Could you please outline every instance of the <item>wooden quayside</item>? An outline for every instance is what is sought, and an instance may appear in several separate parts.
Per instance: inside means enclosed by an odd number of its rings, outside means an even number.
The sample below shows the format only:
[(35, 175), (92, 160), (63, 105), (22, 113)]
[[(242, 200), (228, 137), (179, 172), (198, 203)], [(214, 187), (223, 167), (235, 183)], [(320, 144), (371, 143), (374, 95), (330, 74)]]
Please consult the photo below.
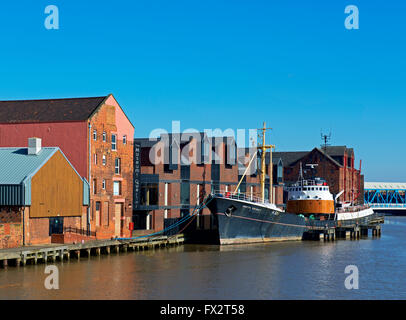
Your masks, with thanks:
[(342, 221), (328, 220), (322, 221), (316, 220), (308, 222), (308, 230), (304, 233), (303, 240), (320, 240), (320, 235), (323, 235), (324, 241), (333, 241), (336, 239), (345, 239), (348, 237), (351, 239), (360, 239), (360, 237), (368, 237), (368, 230), (372, 230), (372, 236), (381, 237), (381, 224), (384, 223), (384, 214), (376, 213), (372, 215), (364, 218)]
[(68, 260), (72, 257), (79, 259), (82, 257), (89, 257), (93, 255), (110, 254), (111, 252), (116, 253), (122, 252), (147, 250), (172, 246), (176, 246), (184, 243), (184, 238), (183, 234), (179, 234), (172, 236), (162, 236), (147, 238), (143, 238), (124, 240), (119, 240), (115, 239), (109, 240), (96, 240), (82, 243), (70, 244), (50, 244), (39, 246), (28, 246), (24, 247), (0, 250), (0, 267), (15, 266), (24, 266), (28, 264), (46, 263), (50, 261), (54, 262), (59, 261)]

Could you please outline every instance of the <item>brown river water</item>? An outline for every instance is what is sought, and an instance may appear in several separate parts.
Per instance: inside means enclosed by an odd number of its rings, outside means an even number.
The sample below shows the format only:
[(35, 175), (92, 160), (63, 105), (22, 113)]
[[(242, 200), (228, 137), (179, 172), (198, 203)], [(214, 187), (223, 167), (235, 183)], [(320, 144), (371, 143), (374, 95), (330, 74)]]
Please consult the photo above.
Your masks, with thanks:
[[(406, 299), (406, 217), (387, 217), (380, 238), (369, 237), (359, 240), (340, 240), (333, 242), (321, 242), (304, 241), (262, 244), (221, 246), (205, 245), (188, 245), (151, 251), (121, 253), (55, 263), (59, 272), (59, 289), (46, 289), (44, 284), (47, 276), (44, 264), (32, 265), (18, 268), (10, 266), (0, 270), (0, 299), (179, 299), (369, 299)], [(358, 289), (347, 289), (344, 284), (347, 276), (344, 271), (347, 265), (356, 265), (359, 272)]]

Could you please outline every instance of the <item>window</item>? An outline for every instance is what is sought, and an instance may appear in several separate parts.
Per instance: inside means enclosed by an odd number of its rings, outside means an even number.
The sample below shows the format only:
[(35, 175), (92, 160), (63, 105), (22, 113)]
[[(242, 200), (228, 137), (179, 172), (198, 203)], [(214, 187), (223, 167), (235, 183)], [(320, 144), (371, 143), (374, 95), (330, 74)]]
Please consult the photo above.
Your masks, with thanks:
[(93, 140), (96, 141), (97, 139), (97, 131), (95, 128), (93, 131)]
[(158, 184), (156, 183), (147, 183), (141, 185), (140, 196), (140, 204), (145, 206), (154, 205), (158, 205), (159, 201)]
[(118, 150), (116, 148), (116, 135), (114, 134), (112, 134), (112, 138), (111, 140), (112, 146), (112, 150), (114, 151)]
[(123, 144), (126, 145), (127, 141), (127, 136), (125, 135), (123, 135)]
[(94, 154), (94, 164), (97, 164), (97, 154)]
[(105, 179), (103, 179), (102, 184), (102, 189), (105, 190), (106, 188), (106, 183)]
[(113, 194), (114, 196), (121, 195), (121, 182), (119, 181), (114, 181), (113, 186)]
[(104, 154), (102, 157), (102, 163), (104, 167), (106, 164), (106, 157)]
[(103, 131), (103, 142), (106, 142), (106, 133), (107, 132)]
[(97, 192), (97, 181), (95, 178), (93, 181), (93, 194), (96, 194)]
[(121, 173), (120, 162), (121, 162), (120, 158), (116, 158), (115, 161), (115, 174), (119, 174)]

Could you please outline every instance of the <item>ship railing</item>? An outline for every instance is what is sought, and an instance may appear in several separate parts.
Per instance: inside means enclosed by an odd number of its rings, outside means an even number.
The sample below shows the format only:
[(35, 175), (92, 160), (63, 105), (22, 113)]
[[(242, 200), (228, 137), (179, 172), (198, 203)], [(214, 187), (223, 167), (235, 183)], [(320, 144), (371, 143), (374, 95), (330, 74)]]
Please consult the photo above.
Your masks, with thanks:
[(357, 205), (355, 206), (351, 206), (347, 207), (339, 208), (336, 209), (336, 212), (339, 213), (355, 212), (368, 209), (371, 206), (367, 205)]
[(374, 208), (406, 208), (406, 203), (370, 203), (369, 205)]
[(254, 195), (238, 192), (234, 192), (223, 190), (216, 190), (211, 193), (214, 196), (231, 199), (240, 200), (251, 202), (260, 203), (268, 203), (270, 202), (266, 199), (265, 198), (262, 202), (262, 198)]

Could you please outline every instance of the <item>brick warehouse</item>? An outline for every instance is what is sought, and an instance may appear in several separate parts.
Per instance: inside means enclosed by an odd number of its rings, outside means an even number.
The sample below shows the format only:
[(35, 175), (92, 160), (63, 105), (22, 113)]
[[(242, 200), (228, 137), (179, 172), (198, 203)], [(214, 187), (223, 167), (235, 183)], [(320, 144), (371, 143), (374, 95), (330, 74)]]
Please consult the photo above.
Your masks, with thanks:
[[(185, 133), (181, 135), (171, 134), (161, 135), (158, 139), (136, 138), (134, 143), (135, 153), (135, 163), (134, 212), (135, 234), (147, 233), (146, 230), (161, 231), (164, 227), (164, 220), (176, 218), (186, 215), (213, 190), (234, 191), (251, 157), (250, 150), (237, 148), (235, 140), (231, 137), (210, 137), (203, 133)], [(253, 171), (244, 178), (239, 188), (240, 192), (257, 196), (260, 191), (259, 175), (254, 164)], [(209, 210), (206, 208), (201, 211), (196, 223), (198, 228), (210, 228)], [(274, 157), (274, 185), (282, 182), (282, 160)], [(274, 186), (274, 198), (282, 205), (283, 197), (283, 190), (281, 186)], [(269, 199), (269, 173), (266, 185), (267, 195)], [(268, 155), (266, 170), (269, 171), (269, 159)]]
[[(86, 180), (82, 178), (69, 162), (59, 148), (52, 147), (42, 148), (40, 138), (30, 138), (28, 148), (0, 148), (0, 165), (2, 169), (0, 175), (0, 248), (11, 248), (25, 245), (46, 244), (52, 242), (55, 233), (80, 228), (82, 224), (86, 222), (86, 213), (89, 202), (89, 186)], [(59, 242), (65, 242), (63, 238)], [(63, 225), (61, 220), (65, 220)]]
[(12, 101), (0, 101), (0, 147), (25, 146), (28, 138), (33, 136), (41, 138), (43, 146), (59, 147), (79, 173), (81, 177), (85, 177), (91, 184), (90, 205), (86, 228), (96, 232), (97, 238), (108, 238), (116, 236), (130, 236), (129, 226), (132, 216), (133, 186), (133, 147), (134, 127), (131, 123), (112, 94), (101, 97), (62, 99), (28, 100)]
[(363, 203), (364, 178), (359, 169), (354, 168), (355, 159), (354, 150), (345, 146), (328, 146), (321, 148), (315, 148), (311, 151), (291, 152), (274, 152), (274, 156), (282, 159), (284, 166), (284, 179), (287, 184), (296, 182), (299, 176), (300, 163), (302, 163), (305, 178), (310, 178), (312, 173), (305, 164), (319, 164), (315, 169), (314, 174), (325, 179), (329, 185), (332, 193), (337, 194), (344, 189), (344, 193), (337, 200), (343, 202), (353, 201), (359, 204)]

